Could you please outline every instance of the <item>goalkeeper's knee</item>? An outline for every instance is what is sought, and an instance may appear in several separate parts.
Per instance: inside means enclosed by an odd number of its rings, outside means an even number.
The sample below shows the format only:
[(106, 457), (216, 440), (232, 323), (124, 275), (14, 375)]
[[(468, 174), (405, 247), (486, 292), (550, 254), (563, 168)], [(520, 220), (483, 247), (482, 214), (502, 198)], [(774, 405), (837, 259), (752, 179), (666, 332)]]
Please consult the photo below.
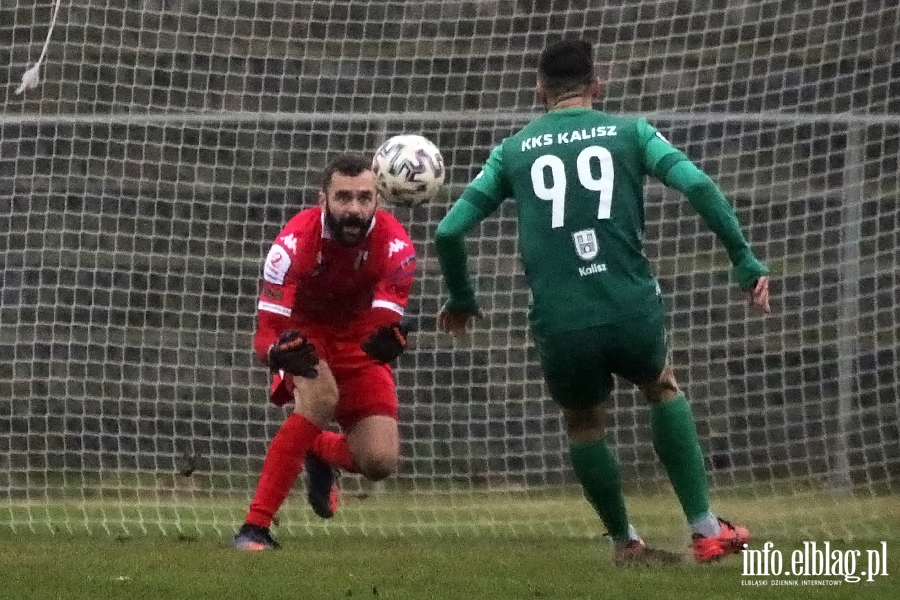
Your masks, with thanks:
[(396, 453), (383, 452), (373, 453), (355, 459), (360, 473), (369, 480), (375, 482), (385, 479), (394, 473), (398, 467), (399, 458)]

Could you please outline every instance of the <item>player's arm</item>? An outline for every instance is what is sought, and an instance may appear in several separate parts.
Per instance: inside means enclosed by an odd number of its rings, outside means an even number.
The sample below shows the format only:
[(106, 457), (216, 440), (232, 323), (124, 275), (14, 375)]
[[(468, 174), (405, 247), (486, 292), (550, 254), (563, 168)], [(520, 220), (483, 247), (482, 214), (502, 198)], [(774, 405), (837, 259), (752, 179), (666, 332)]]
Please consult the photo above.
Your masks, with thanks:
[(389, 363), (398, 357), (407, 348), (408, 324), (403, 320), (415, 277), (416, 263), (415, 249), (405, 230), (398, 225), (396, 231), (392, 233), (387, 251), (389, 255), (384, 273), (375, 287), (371, 309), (366, 316), (367, 328), (371, 333), (361, 347), (371, 359), (379, 363)]
[(733, 275), (742, 290), (752, 292), (769, 273), (767, 267), (757, 259), (744, 235), (734, 210), (716, 183), (693, 163), (685, 154), (675, 148), (654, 128), (643, 119), (638, 124), (638, 134), (644, 142), (644, 166), (647, 171), (668, 186), (682, 193), (724, 245), (733, 267)]
[(465, 239), (467, 232), (496, 210), (511, 193), (504, 174), (503, 145), (494, 148), (478, 176), (469, 184), (455, 204), (439, 224), (435, 236), (435, 243), (440, 268), (449, 292), (449, 297), (439, 316), (439, 325), (444, 331), (457, 332), (464, 331), (470, 317), (480, 313), (473, 285), (468, 272)]
[(297, 279), (295, 262), (288, 250), (276, 242), (271, 248), (264, 264), (263, 277), (258, 305), (258, 318), (257, 329), (254, 339), (254, 347), (257, 357), (273, 371), (282, 370), (302, 377), (316, 377), (318, 360), (313, 347), (297, 329), (292, 311), (297, 288)]

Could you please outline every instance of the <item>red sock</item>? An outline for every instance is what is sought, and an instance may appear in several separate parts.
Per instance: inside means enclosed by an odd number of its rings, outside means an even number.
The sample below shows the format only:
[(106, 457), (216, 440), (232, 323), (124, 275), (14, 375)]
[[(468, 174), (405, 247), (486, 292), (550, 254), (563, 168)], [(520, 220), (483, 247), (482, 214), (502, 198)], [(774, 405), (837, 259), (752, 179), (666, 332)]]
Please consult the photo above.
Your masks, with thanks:
[(255, 494), (246, 518), (247, 523), (269, 528), (273, 517), (285, 500), (302, 468), (303, 458), (315, 439), (321, 433), (322, 429), (301, 415), (292, 412), (273, 439), (269, 447)]
[(315, 440), (310, 450), (318, 457), (332, 466), (351, 473), (359, 473), (358, 469), (352, 456), (345, 435), (336, 433), (329, 431), (322, 431)]

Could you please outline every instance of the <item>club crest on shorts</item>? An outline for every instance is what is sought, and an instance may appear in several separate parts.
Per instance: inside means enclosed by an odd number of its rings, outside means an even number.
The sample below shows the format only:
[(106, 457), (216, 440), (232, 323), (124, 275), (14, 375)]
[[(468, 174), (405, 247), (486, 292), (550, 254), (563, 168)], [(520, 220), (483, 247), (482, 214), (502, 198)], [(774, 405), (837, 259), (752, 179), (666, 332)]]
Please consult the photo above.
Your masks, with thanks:
[(598, 243), (596, 233), (594, 229), (586, 229), (571, 233), (577, 253), (580, 258), (586, 261), (594, 260), (598, 253)]

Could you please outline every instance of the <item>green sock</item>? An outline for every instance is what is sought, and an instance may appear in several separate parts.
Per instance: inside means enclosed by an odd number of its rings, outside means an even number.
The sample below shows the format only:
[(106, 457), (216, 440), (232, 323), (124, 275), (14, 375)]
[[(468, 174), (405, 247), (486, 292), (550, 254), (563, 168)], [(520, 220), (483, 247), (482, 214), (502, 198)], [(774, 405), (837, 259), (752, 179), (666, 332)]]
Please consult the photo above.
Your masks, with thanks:
[(709, 501), (704, 456), (699, 443), (696, 427), (690, 406), (684, 394), (680, 394), (666, 402), (650, 404), (651, 429), (654, 449), (666, 470), (672, 485), (689, 523), (702, 518), (709, 514)]
[(603, 437), (591, 442), (570, 442), (569, 451), (574, 471), (584, 491), (586, 497), (597, 513), (613, 540), (617, 542), (628, 540), (630, 536), (629, 525), (621, 485), (621, 478), (617, 461)]

